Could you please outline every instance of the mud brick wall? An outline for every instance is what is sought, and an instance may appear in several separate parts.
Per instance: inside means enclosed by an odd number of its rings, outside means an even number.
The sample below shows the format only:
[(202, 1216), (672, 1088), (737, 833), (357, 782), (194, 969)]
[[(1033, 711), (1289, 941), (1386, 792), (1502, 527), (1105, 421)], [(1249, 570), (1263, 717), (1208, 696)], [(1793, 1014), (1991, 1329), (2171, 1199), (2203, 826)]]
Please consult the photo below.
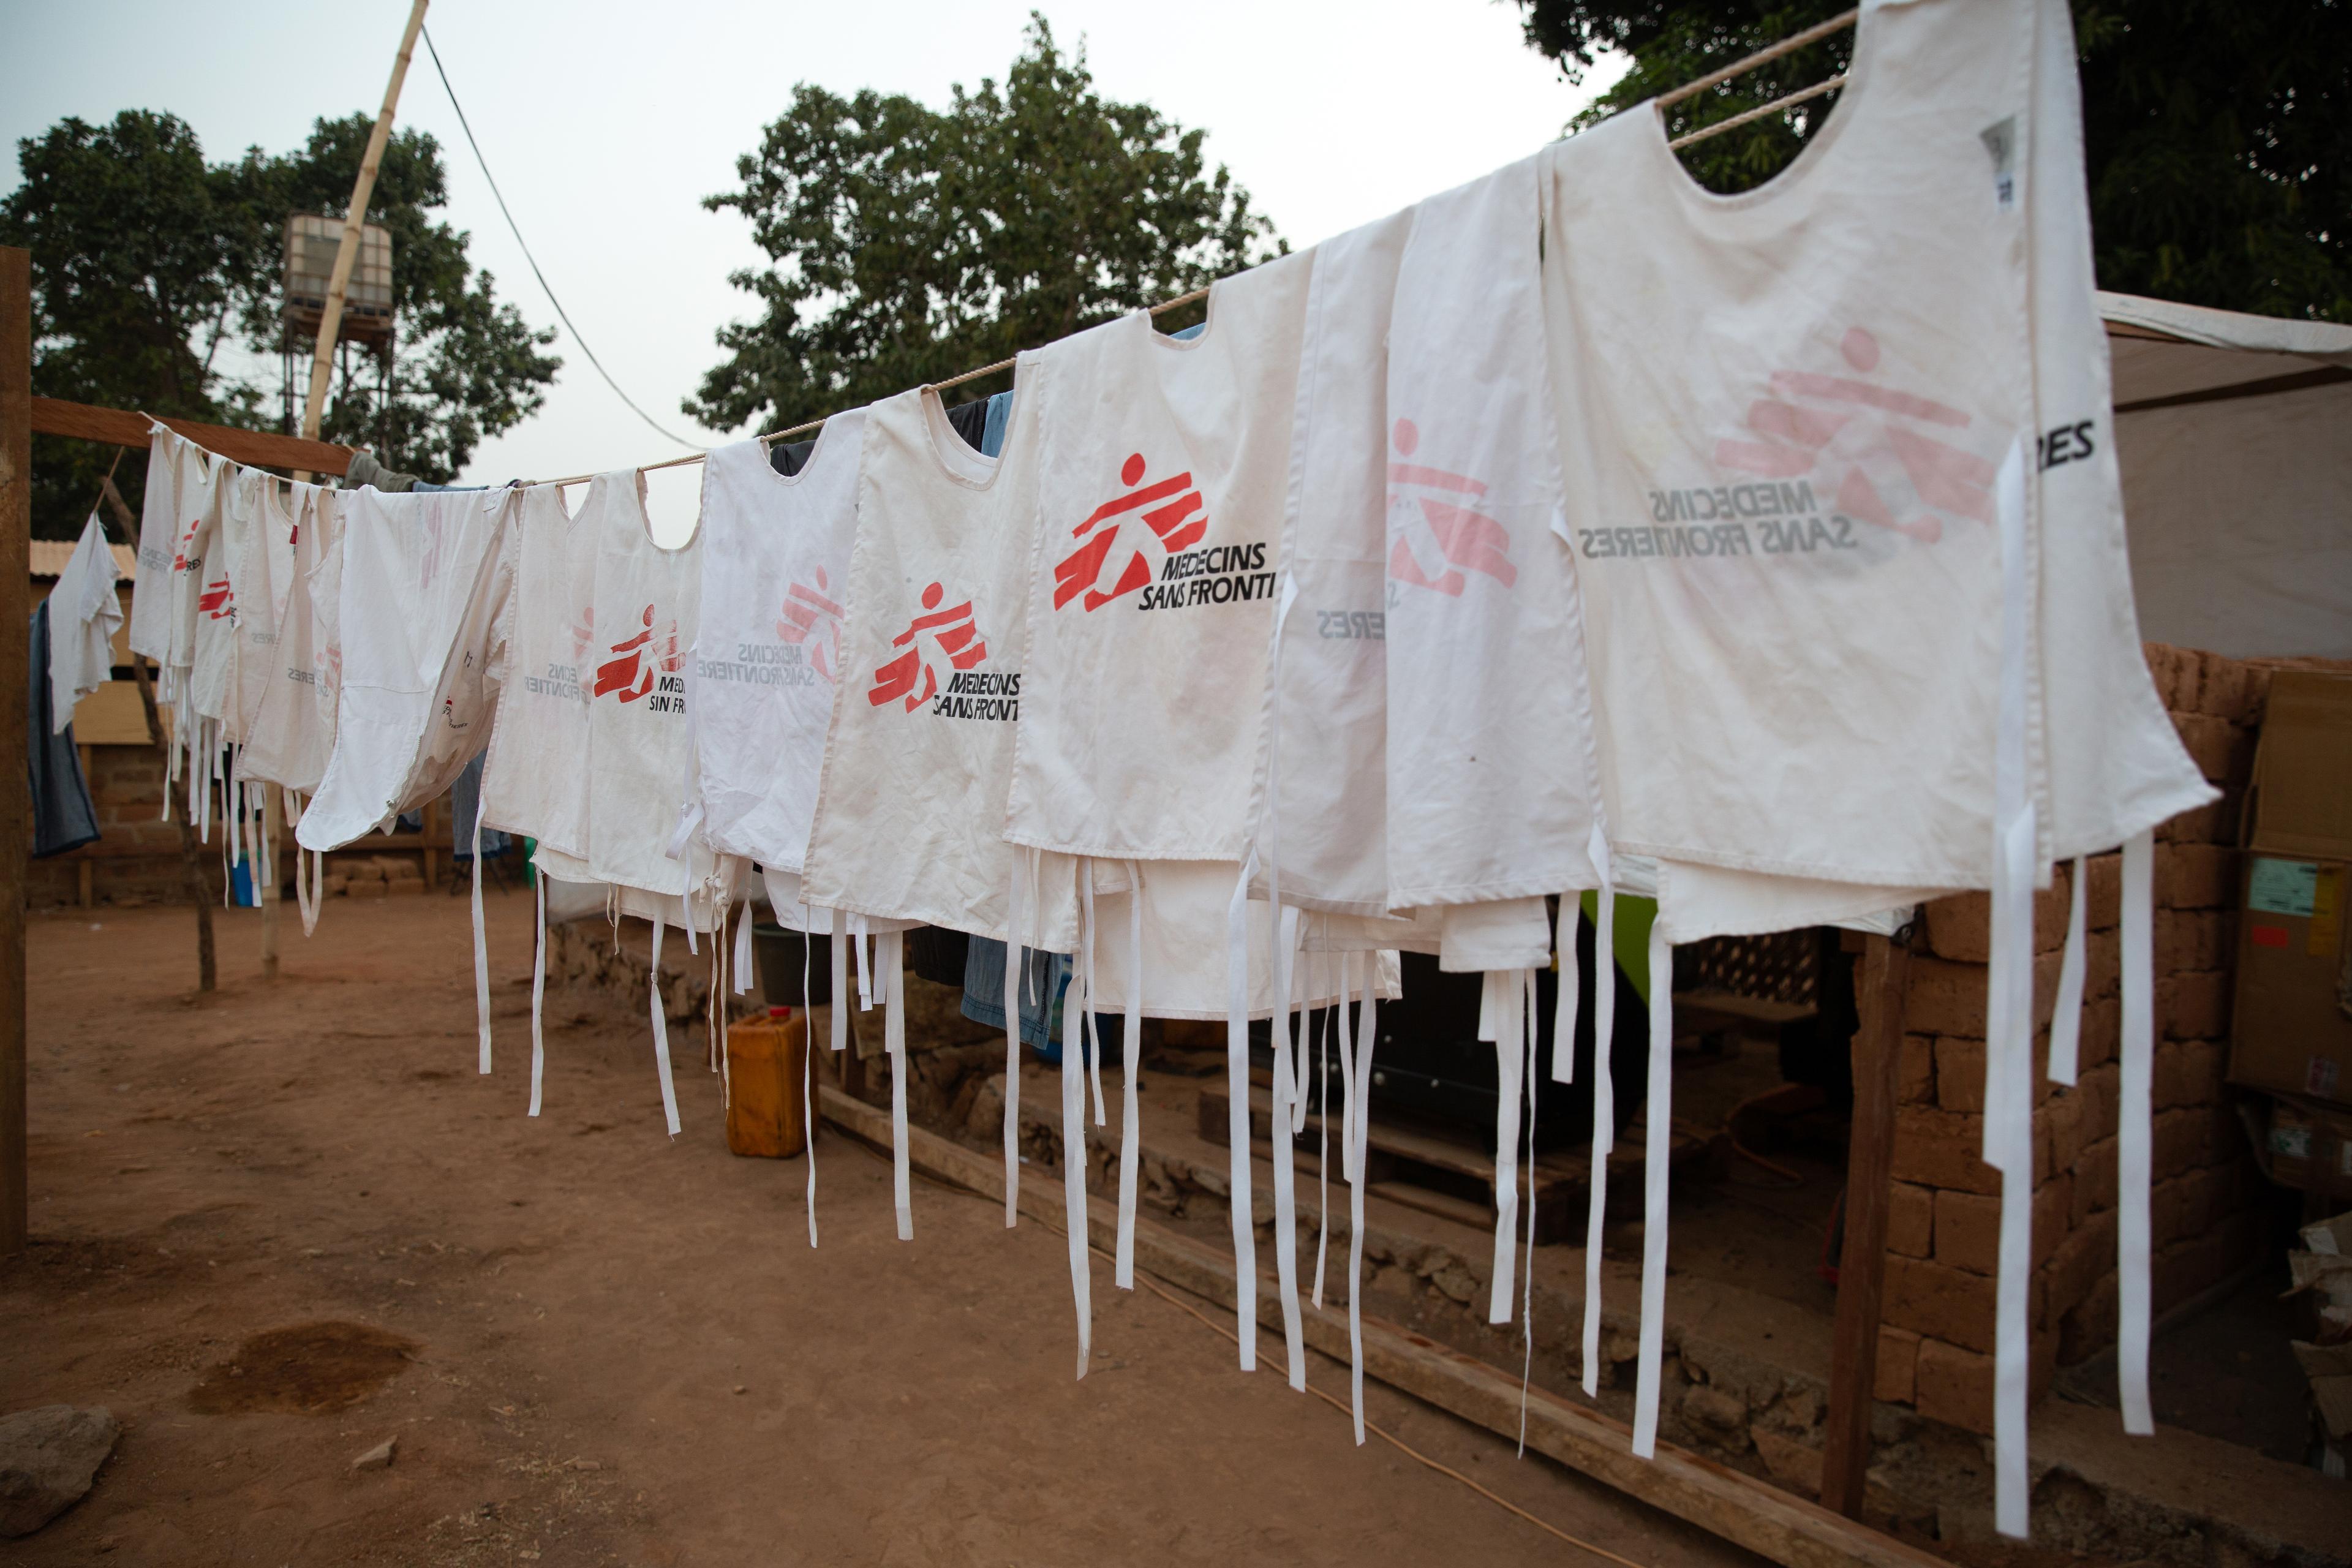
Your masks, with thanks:
[[(102, 836), (97, 842), (67, 854), (29, 863), (26, 898), (36, 908), (74, 904), (79, 900), (81, 865), (90, 865), (94, 901), (102, 904), (183, 901), (183, 872), (178, 825), (161, 819), (163, 786), (163, 763), (150, 746), (91, 745), (85, 751), (87, 780)], [(217, 831), (214, 842), (202, 853), (209, 885), (216, 896), (223, 885)]]
[[(2154, 1310), (2159, 1313), (2228, 1277), (2253, 1257), (2262, 1237), (2254, 1209), (2261, 1180), (2224, 1090), (2239, 868), (2234, 846), (2268, 676), (2261, 668), (2189, 650), (2149, 644), (2146, 650), (2158, 688), (2190, 754), (2224, 798), (2158, 828), (2154, 880), (2155, 1058), (2152, 1223)], [(1980, 1161), (1990, 899), (1979, 893), (1930, 902), (1907, 988), (1877, 1395), (1965, 1429), (1990, 1432), (2000, 1176)], [(2071, 892), (2065, 866), (2036, 904), (2034, 1194), (2032, 1202), (2032, 1378), (2037, 1398), (2054, 1372), (2113, 1343), (2116, 1316), (2119, 855), (2089, 861), (2085, 998), (2076, 1088), (2054, 1089), (2043, 1074)]]

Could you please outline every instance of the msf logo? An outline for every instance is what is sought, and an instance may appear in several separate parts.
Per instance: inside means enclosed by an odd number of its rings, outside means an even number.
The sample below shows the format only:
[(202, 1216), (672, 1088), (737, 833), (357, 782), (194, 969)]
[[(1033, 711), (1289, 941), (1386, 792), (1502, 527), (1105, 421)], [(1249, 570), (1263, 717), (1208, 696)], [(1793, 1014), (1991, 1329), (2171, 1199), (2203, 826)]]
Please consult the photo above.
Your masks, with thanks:
[(987, 657), (987, 647), (977, 627), (969, 599), (942, 610), (943, 586), (936, 581), (924, 589), (920, 597), (924, 612), (913, 618), (908, 629), (894, 638), (892, 646), (907, 651), (877, 669), (867, 695), (870, 705), (877, 706), (902, 700), (906, 711), (912, 712), (937, 695), (940, 683), (927, 644), (956, 671), (969, 670)]
[(1055, 609), (1081, 595), (1087, 613), (1150, 584), (1157, 574), (1154, 563), (1197, 543), (1206, 531), (1204, 503), (1188, 470), (1137, 489), (1146, 472), (1145, 459), (1139, 452), (1127, 458), (1119, 476), (1130, 492), (1101, 504), (1072, 534), (1085, 543), (1055, 565)]
[(236, 616), (231, 582), (225, 576), (203, 586), (198, 602), (198, 611), (214, 620), (229, 619), (234, 623)]
[(612, 693), (624, 702), (635, 702), (655, 689), (657, 672), (662, 677), (665, 692), (681, 684), (676, 678), (685, 660), (678, 649), (675, 620), (657, 636), (654, 626), (655, 607), (648, 604), (643, 614), (642, 629), (631, 637), (610, 646), (611, 658), (597, 667), (593, 695), (600, 698)]
[[(808, 663), (829, 685), (835, 682), (839, 658), (839, 635), (845, 609), (827, 595), (829, 579), (823, 568), (816, 569), (814, 587), (796, 582), (790, 585), (775, 631), (784, 644), (806, 647)], [(937, 602), (932, 598), (926, 598), (926, 607)]]
[(1453, 598), (1464, 595), (1470, 573), (1488, 576), (1507, 589), (1516, 584), (1516, 568), (1509, 558), (1510, 534), (1497, 521), (1477, 509), (1488, 488), (1480, 480), (1411, 461), (1420, 441), (1417, 427), (1411, 418), (1398, 418), (1391, 432), (1395, 459), (1389, 466), (1390, 505), (1395, 541), (1389, 558), (1389, 575), (1393, 582), (1428, 589)]
[(1846, 375), (1782, 369), (1770, 374), (1770, 395), (1751, 403), (1745, 420), (1750, 438), (1722, 438), (1716, 445), (1717, 463), (1773, 480), (1820, 475), (1813, 482), (1834, 489), (1836, 509), (1850, 517), (1931, 545), (1940, 539), (1944, 525), (1937, 511), (1988, 524), (1993, 521), (1991, 489), (1997, 473), (1992, 463), (1932, 432), (1958, 433), (1972, 424), (1969, 414), (1928, 397), (1886, 385), (1874, 377), (1882, 359), (1881, 344), (1868, 330), (1853, 326), (1840, 340)]

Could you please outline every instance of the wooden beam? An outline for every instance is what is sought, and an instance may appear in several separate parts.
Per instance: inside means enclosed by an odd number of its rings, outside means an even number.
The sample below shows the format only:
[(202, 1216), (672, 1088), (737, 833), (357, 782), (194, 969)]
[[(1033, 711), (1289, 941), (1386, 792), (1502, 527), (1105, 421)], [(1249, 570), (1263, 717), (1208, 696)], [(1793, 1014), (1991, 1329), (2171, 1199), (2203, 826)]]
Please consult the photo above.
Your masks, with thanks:
[[(210, 451), (241, 463), (260, 467), (298, 469), (339, 476), (345, 472), (356, 449), (346, 446), (163, 416), (160, 422)], [(150, 446), (150, 416), (139, 413), (43, 397), (31, 397), (31, 429), (37, 433), (72, 437), (142, 449)]]
[(1856, 982), (1861, 1022), (1851, 1047), (1854, 1099), (1852, 1117), (1821, 1495), (1822, 1505), (1848, 1517), (1860, 1517), (1865, 1490), (1891, 1192), (1891, 1172), (1909, 952), (1896, 941), (1876, 934), (1865, 937)]
[(26, 1064), (27, 1012), (25, 896), (32, 826), (27, 768), (28, 726), (30, 581), (30, 379), (31, 308), (29, 251), (0, 247), (0, 1258), (23, 1252), (28, 1240), (27, 1092)]
[[(1527, 1392), (1527, 1446), (1612, 1487), (1790, 1568), (1949, 1568), (1942, 1560), (1753, 1478), (1663, 1443), (1651, 1461), (1633, 1457), (1629, 1428), (1580, 1404), (1538, 1388)], [(1455, 1415), (1515, 1439), (1519, 1430), (1520, 1379), (1396, 1325), (1368, 1316), (1362, 1321), (1366, 1373)], [(1169, 1282), (1231, 1310), (1238, 1297), (1231, 1253), (1138, 1217), (1135, 1255), (1139, 1265)], [(911, 1167), (1003, 1202), (1003, 1161), (910, 1126), (908, 1155)], [(820, 1089), (820, 1110), (837, 1129), (886, 1149), (891, 1141), (889, 1114), (827, 1086)], [(1302, 1302), (1306, 1342), (1345, 1365), (1349, 1352), (1347, 1312)], [(1060, 1183), (1033, 1169), (1024, 1174), (1019, 1211), (1058, 1229), (1065, 1219)], [(1092, 1196), (1087, 1203), (1089, 1238), (1107, 1252), (1116, 1243), (1117, 1205)], [(1281, 1321), (1273, 1279), (1258, 1279), (1260, 1323)]]

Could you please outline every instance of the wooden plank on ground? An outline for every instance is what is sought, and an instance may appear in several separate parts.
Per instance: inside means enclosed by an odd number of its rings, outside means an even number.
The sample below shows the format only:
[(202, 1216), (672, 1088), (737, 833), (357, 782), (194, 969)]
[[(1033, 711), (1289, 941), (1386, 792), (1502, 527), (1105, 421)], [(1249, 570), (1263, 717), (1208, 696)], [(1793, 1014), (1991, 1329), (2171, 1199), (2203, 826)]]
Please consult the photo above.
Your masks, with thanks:
[[(1761, 1481), (1663, 1443), (1651, 1461), (1633, 1457), (1629, 1428), (1591, 1409), (1539, 1389), (1527, 1393), (1527, 1445), (1574, 1469), (1790, 1568), (1944, 1568), (1941, 1559)], [(1518, 1378), (1398, 1326), (1368, 1317), (1362, 1320), (1366, 1373), (1495, 1433), (1517, 1437), (1522, 1387)], [(1238, 1297), (1231, 1254), (1138, 1217), (1136, 1262), (1154, 1275), (1231, 1310)], [(919, 1128), (909, 1128), (908, 1157), (913, 1168), (1001, 1201), (1004, 1189), (1003, 1159), (977, 1152)], [(826, 1086), (820, 1090), (822, 1114), (840, 1130), (886, 1149), (892, 1140), (888, 1113)], [(1302, 1301), (1305, 1338), (1314, 1349), (1345, 1363), (1349, 1354), (1347, 1314)], [(1019, 1212), (1058, 1227), (1064, 1214), (1060, 1183), (1032, 1169), (1023, 1173)], [(1116, 1243), (1116, 1205), (1092, 1196), (1087, 1203), (1089, 1238), (1107, 1251)], [(1272, 1279), (1258, 1279), (1260, 1323), (1279, 1324), (1282, 1316)]]
[[(356, 449), (338, 444), (226, 426), (165, 416), (160, 422), (210, 451), (238, 462), (263, 467), (309, 470), (316, 474), (342, 475)], [(127, 447), (146, 448), (151, 439), (150, 417), (138, 412), (33, 396), (30, 400), (33, 432), (90, 440)]]

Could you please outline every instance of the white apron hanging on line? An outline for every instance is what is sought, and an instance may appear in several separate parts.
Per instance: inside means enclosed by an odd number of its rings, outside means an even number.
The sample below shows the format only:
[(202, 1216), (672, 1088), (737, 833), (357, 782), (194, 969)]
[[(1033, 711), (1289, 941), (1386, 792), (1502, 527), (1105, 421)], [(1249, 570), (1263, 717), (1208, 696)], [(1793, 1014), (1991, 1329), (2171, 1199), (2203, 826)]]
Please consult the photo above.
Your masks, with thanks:
[(622, 910), (704, 931), (714, 930), (728, 895), (708, 847), (691, 841), (677, 859), (667, 854), (693, 753), (688, 658), (696, 636), (700, 595), (700, 533), (676, 550), (662, 548), (651, 537), (642, 476), (633, 471), (605, 476), (603, 502), (594, 520), (596, 559), (593, 632), (583, 673), (589, 686), (588, 863), (591, 878), (623, 889)]
[(800, 887), (836, 688), (846, 679), (843, 642), (866, 412), (858, 409), (829, 418), (802, 469), (790, 477), (774, 470), (767, 446), (752, 441), (716, 449), (706, 461), (702, 505), (702, 621), (696, 653), (696, 761), (701, 834), (713, 850), (761, 865), (778, 921), (795, 930), (803, 925)]
[(365, 488), (346, 497), (339, 621), (342, 669), (334, 747), (320, 788), (298, 826), (298, 842), (312, 851), (337, 848), (441, 795), (487, 741), (496, 689), (487, 679), (489, 649), (509, 583), (502, 541), (512, 506), (512, 491), (424, 493), (390, 496)]
[(281, 489), (276, 478), (265, 471), (247, 470), (258, 476), (258, 484), (238, 486), (231, 503), (246, 517), (226, 540), (228, 574), (236, 602), (231, 688), (225, 707), (224, 739), (243, 749), (250, 740), (272, 677), (280, 673), (279, 642), (293, 579), (295, 545), (303, 512), (317, 487), (307, 484)]
[(182, 531), (183, 490), (193, 445), (158, 422), (152, 425), (136, 551), (132, 599), (127, 640), (130, 650), (163, 667), (169, 665), (173, 645), (173, 561)]
[(296, 515), (274, 657), (269, 659), (244, 748), (243, 765), (247, 775), (306, 794), (318, 788), (332, 749), (336, 691), (340, 674), (339, 614), (341, 530), (339, 492), (319, 487), (298, 487)]
[(496, 668), (501, 682), (500, 701), (487, 750), (479, 808), (485, 826), (532, 838), (543, 866), (561, 854), (577, 864), (584, 880), (589, 845), (590, 699), (599, 658), (595, 570), (606, 513), (633, 494), (634, 474), (626, 470), (595, 477), (585, 484), (576, 513), (567, 510), (561, 486), (535, 485), (521, 490), (507, 541), (514, 585), (500, 632)]

